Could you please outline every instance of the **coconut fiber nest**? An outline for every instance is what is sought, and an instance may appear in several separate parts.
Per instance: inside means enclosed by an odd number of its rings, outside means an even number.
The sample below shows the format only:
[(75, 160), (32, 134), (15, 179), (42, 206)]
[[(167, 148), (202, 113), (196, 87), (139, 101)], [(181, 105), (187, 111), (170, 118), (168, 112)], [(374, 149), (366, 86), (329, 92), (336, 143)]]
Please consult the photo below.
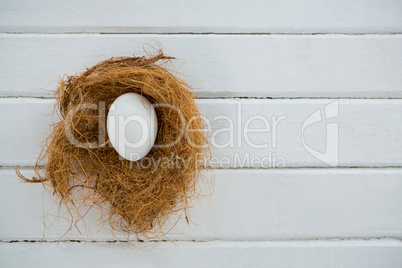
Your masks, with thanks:
[[(36, 177), (27, 180), (17, 169), (17, 173), (24, 181), (33, 183), (38, 182), (51, 189), (61, 202), (66, 205), (72, 218), (71, 226), (85, 216), (87, 209), (96, 208), (102, 210), (101, 222), (108, 221), (113, 229), (128, 234), (134, 234), (138, 237), (150, 238), (160, 235), (170, 215), (178, 211), (183, 211), (187, 221), (187, 210), (191, 199), (199, 194), (197, 182), (200, 178), (205, 178), (201, 159), (209, 153), (208, 143), (203, 130), (203, 122), (195, 101), (195, 95), (186, 83), (161, 66), (172, 59), (160, 52), (156, 56), (142, 57), (126, 57), (112, 58), (99, 63), (80, 74), (63, 77), (55, 93), (56, 98), (55, 111), (61, 120), (52, 126), (43, 151), (39, 157), (35, 167)], [(167, 145), (153, 147), (146, 157), (147, 161), (160, 164), (138, 163), (123, 159), (111, 145), (107, 135), (105, 118), (112, 103), (121, 95), (130, 92), (138, 93), (145, 97), (153, 104), (163, 104), (155, 108), (158, 121), (158, 132), (155, 145)], [(81, 107), (78, 111), (74, 107)]]

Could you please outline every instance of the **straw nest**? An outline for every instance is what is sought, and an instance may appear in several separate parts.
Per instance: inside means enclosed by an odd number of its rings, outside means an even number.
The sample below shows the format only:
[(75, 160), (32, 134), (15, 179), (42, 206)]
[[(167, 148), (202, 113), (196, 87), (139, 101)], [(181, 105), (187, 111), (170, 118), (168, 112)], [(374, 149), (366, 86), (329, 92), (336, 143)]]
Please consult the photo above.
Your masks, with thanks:
[[(194, 100), (195, 96), (188, 85), (160, 65), (172, 59), (161, 52), (155, 56), (147, 57), (125, 57), (113, 58), (100, 62), (79, 75), (66, 76), (62, 79), (55, 93), (56, 99), (55, 109), (61, 120), (51, 126), (51, 131), (46, 141), (46, 145), (35, 166), (37, 177), (28, 180), (16, 169), (20, 177), (27, 182), (40, 182), (51, 189), (58, 198), (70, 211), (75, 210), (78, 216), (71, 218), (71, 226), (85, 216), (81, 207), (96, 207), (102, 209), (113, 229), (128, 234), (135, 234), (138, 238), (145, 237), (149, 238), (160, 235), (170, 215), (178, 211), (185, 211), (186, 219), (189, 200), (199, 194), (197, 182), (200, 177), (204, 178), (202, 163), (199, 159), (205, 158), (209, 151), (205, 133), (195, 129), (203, 129), (203, 122)], [(105, 118), (109, 107), (118, 96), (130, 92), (141, 94), (154, 104), (164, 104), (155, 108), (158, 119), (158, 133), (155, 145), (163, 145), (152, 148), (145, 161), (139, 163), (122, 159), (111, 145), (107, 135)]]

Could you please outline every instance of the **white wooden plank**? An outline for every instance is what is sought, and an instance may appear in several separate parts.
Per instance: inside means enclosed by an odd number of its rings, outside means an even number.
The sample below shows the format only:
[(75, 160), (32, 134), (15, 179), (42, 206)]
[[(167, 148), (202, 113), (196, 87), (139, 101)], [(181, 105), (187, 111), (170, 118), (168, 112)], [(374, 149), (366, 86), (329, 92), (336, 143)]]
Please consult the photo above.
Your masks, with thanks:
[(144, 44), (155, 44), (158, 40), (163, 46), (165, 53), (178, 58), (171, 68), (182, 73), (184, 77), (194, 88), (199, 97), (341, 97), (374, 98), (402, 98), (402, 35), (304, 35), (300, 36), (288, 35), (97, 35), (18, 35), (2, 34), (0, 38), (0, 55), (3, 65), (0, 74), (0, 96), (51, 96), (50, 89), (55, 89), (57, 77), (82, 71), (100, 61), (113, 56), (140, 55)]
[[(316, 99), (310, 100), (304, 99), (294, 100), (278, 99), (274, 100), (262, 99), (204, 99), (198, 101), (201, 113), (207, 117), (211, 124), (211, 131), (208, 135), (212, 143), (213, 167), (222, 168), (232, 167), (237, 168), (303, 167), (322, 166), (402, 166), (402, 125), (400, 124), (402, 116), (402, 100), (365, 100), (359, 99), (341, 100)], [(54, 100), (50, 99), (15, 98), (11, 99), (3, 98), (0, 102), (0, 126), (0, 138), (2, 142), (0, 146), (0, 165), (11, 166), (16, 165), (29, 166), (34, 164), (41, 150), (41, 142), (45, 139), (51, 119)], [(306, 127), (302, 136), (303, 124), (315, 112), (326, 108), (331, 103), (339, 106), (338, 111), (339, 116), (328, 120), (327, 126), (325, 120)], [(269, 128), (270, 132), (244, 134), (247, 124), (254, 116), (260, 117), (252, 121), (248, 128)], [(328, 161), (320, 156), (311, 151), (326, 152), (334, 162)], [(327, 136), (327, 128), (329, 124), (338, 124), (338, 131), (329, 131)], [(228, 120), (232, 121), (234, 131), (229, 131), (230, 124)], [(266, 148), (256, 148), (260, 145), (266, 145)], [(266, 118), (265, 124), (261, 121), (261, 117)], [(222, 115), (228, 119), (218, 118)], [(330, 146), (331, 140), (335, 143)], [(239, 118), (241, 113), (241, 125)], [(232, 144), (227, 141), (233, 140)]]
[[(194, 224), (188, 225), (182, 216), (167, 238), (177, 240), (250, 240), (287, 239), (341, 238), (354, 237), (366, 238), (371, 237), (387, 237), (402, 238), (402, 169), (287, 169), (265, 170), (215, 170), (215, 190), (212, 195), (193, 202), (190, 212), (190, 218)], [(49, 241), (56, 241), (68, 230), (69, 222), (60, 217), (67, 217), (64, 207), (60, 208), (50, 193), (44, 191), (41, 184), (29, 184), (18, 181), (13, 169), (1, 169), (0, 174), (0, 210), (2, 217), (0, 224), (0, 239), (4, 240), (43, 239)], [(98, 241), (124, 239), (128, 238), (116, 232), (113, 236), (107, 224), (101, 228), (97, 228), (100, 211), (94, 210), (85, 217), (88, 230), (82, 224), (78, 224), (82, 235), (75, 229), (62, 239), (86, 239)], [(24, 175), (31, 176), (34, 172), (27, 170), (21, 170)], [(206, 183), (200, 183), (206, 194)], [(171, 224), (175, 223), (175, 217), (171, 217)]]
[(180, 242), (175, 244), (165, 243), (155, 245), (133, 244), (129, 247), (126, 243), (62, 243), (58, 244), (54, 243), (0, 243), (0, 264), (4, 267), (97, 267), (194, 267), (300, 267), (346, 267), (361, 268), (380, 267), (397, 268), (402, 266), (402, 243), (397, 241), (389, 240), (381, 241), (330, 241), (326, 242), (316, 241), (268, 242), (214, 242), (202, 243)]
[(3, 0), (0, 6), (0, 30), (10, 32), (102, 32), (160, 32), (164, 33), (179, 32), (190, 32), (203, 33), (207, 32), (224, 33), (334, 33), (340, 32), (345, 33), (400, 32), (402, 28), (402, 20), (400, 15), (402, 10), (402, 3), (397, 0), (317, 1), (313, 0), (301, 1), (250, 0), (246, 4), (242, 1), (193, 1), (189, 2), (184, 0), (164, 1), (139, 1), (121, 0), (113, 2), (104, 0), (98, 1), (92, 0), (83, 2), (81, 1), (41, 0), (33, 2), (26, 0), (21, 1)]

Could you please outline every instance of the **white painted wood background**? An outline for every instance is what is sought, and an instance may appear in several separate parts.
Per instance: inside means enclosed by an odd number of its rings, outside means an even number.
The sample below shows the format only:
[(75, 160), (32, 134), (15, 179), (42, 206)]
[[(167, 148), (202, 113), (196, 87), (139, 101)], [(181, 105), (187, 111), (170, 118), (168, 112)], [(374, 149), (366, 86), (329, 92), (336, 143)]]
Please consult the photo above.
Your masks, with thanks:
[[(73, 266), (128, 267), (402, 267), (402, 0), (318, 1), (313, 0), (297, 1), (252, 0), (248, 1), (139, 1), (119, 0), (115, 1), (5, 0), (0, 3), (0, 183), (0, 267), (69, 267)], [(68, 226), (61, 218), (66, 213), (42, 186), (24, 184), (17, 179), (13, 167), (21, 164), (23, 175), (32, 176), (32, 169), (49, 125), (54, 101), (51, 92), (59, 76), (79, 72), (108, 57), (140, 54), (145, 43), (154, 45), (160, 41), (165, 52), (178, 58), (170, 67), (191, 84), (201, 99), (197, 100), (202, 113), (211, 120), (212, 132), (228, 126), (214, 117), (223, 115), (233, 119), (235, 130), (251, 116), (261, 115), (267, 118), (286, 116), (278, 125), (276, 148), (272, 143), (272, 133), (253, 134), (251, 140), (256, 143), (269, 142), (268, 148), (253, 149), (241, 138), (242, 146), (213, 149), (213, 157), (227, 157), (231, 162), (215, 169), (215, 192), (210, 196), (195, 202), (191, 211), (192, 226), (180, 220), (169, 237), (172, 241), (156, 241), (126, 244), (123, 234), (112, 234), (108, 227), (96, 228), (97, 212), (93, 210), (85, 220), (91, 231), (80, 225), (81, 235), (75, 230), (56, 243)], [(311, 114), (336, 101), (339, 107), (339, 162), (337, 167), (330, 167), (308, 153), (302, 144), (301, 131), (304, 120)], [(267, 168), (260, 165), (233, 166), (235, 154), (262, 158), (270, 152), (286, 160), (286, 168)], [(305, 138), (307, 143), (318, 150), (325, 148), (325, 123), (306, 129)], [(227, 142), (228, 133), (209, 138), (218, 145)], [(236, 117), (239, 104), (243, 112), (241, 121)]]

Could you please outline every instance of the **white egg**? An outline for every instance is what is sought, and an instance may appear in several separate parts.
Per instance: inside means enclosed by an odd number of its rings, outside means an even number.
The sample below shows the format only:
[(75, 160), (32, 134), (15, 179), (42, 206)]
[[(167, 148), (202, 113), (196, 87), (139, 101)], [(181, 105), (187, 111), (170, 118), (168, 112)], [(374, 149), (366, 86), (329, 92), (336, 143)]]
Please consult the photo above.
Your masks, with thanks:
[(149, 100), (139, 94), (133, 93), (127, 93), (120, 96), (114, 101), (109, 110), (107, 118), (107, 132), (112, 145), (118, 153), (119, 155), (128, 160), (133, 161), (139, 160), (146, 156), (152, 148), (155, 142), (158, 130), (158, 124), (155, 110)]

